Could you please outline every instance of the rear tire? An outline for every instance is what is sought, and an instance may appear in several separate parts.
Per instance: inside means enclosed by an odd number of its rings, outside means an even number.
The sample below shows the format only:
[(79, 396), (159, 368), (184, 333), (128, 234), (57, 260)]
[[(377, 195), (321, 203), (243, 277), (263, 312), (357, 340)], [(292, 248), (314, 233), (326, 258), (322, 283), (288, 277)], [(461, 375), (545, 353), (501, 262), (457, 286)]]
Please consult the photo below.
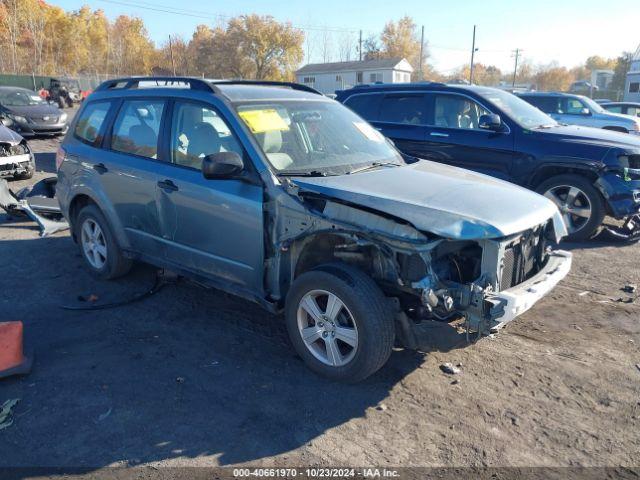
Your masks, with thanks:
[(111, 227), (101, 211), (96, 205), (90, 204), (81, 209), (74, 223), (76, 229), (75, 233), (83, 260), (92, 275), (98, 278), (108, 280), (120, 277), (128, 273), (132, 266), (132, 260), (125, 257), (114, 236)]
[(579, 175), (569, 174), (563, 174), (551, 178), (543, 182), (535, 190), (550, 199), (559, 207), (569, 234), (566, 239), (572, 241), (583, 241), (592, 237), (599, 229), (605, 216), (606, 211), (603, 197), (587, 178)]
[[(395, 333), (392, 312), (385, 296), (373, 280), (358, 269), (344, 264), (334, 263), (324, 265), (300, 275), (294, 282), (287, 296), (285, 312), (287, 328), (293, 346), (311, 370), (330, 379), (343, 382), (355, 382), (365, 379), (381, 368), (389, 358), (394, 343)], [(317, 308), (314, 315), (308, 313)]]

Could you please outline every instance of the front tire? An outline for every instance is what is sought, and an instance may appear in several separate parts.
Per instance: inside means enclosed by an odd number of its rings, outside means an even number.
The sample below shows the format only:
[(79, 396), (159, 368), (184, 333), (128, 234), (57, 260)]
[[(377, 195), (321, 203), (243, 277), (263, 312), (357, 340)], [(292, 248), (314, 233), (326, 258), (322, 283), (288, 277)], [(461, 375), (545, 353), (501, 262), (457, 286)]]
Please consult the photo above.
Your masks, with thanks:
[(97, 278), (108, 280), (120, 277), (128, 273), (132, 265), (132, 261), (124, 256), (122, 251), (116, 241), (108, 222), (99, 208), (95, 205), (86, 205), (79, 213), (75, 222), (76, 234), (82, 258), (89, 271)]
[(287, 296), (285, 312), (288, 332), (294, 348), (311, 370), (330, 379), (345, 382), (355, 382), (365, 379), (383, 366), (391, 354), (395, 335), (393, 317), (386, 298), (380, 289), (370, 277), (354, 267), (338, 263), (324, 265), (301, 275), (295, 280)]
[(536, 191), (553, 201), (559, 208), (565, 222), (568, 233), (567, 239), (571, 241), (583, 241), (592, 237), (598, 230), (604, 219), (606, 212), (603, 197), (588, 179), (579, 175), (569, 174), (564, 174), (550, 178), (539, 185)]

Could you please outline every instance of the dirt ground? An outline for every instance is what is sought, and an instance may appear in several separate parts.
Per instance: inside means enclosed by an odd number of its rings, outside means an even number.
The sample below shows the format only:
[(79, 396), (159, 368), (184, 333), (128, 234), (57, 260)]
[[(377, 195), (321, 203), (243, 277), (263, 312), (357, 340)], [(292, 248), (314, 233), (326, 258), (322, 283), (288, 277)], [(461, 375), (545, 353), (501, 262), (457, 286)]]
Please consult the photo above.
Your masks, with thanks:
[[(153, 269), (140, 265), (125, 279), (107, 283), (93, 279), (83, 268), (79, 252), (66, 232), (41, 240), (34, 224), (0, 216), (0, 320), (21, 320), (25, 323), (26, 345), (36, 353), (32, 374), (0, 381), (0, 402), (19, 397), (13, 425), (0, 432), (0, 466), (40, 466), (44, 476), (58, 467), (82, 467), (94, 472), (108, 466), (215, 466), (219, 465), (286, 466), (326, 465), (335, 466), (640, 466), (640, 298), (620, 291), (626, 283), (640, 284), (640, 244), (625, 247), (594, 242), (564, 246), (574, 251), (573, 271), (550, 295), (495, 336), (470, 345), (460, 336), (425, 354), (397, 350), (381, 371), (360, 385), (337, 385), (311, 374), (293, 352), (286, 339), (282, 321), (250, 303), (184, 281), (167, 287), (147, 300), (113, 309), (89, 312), (63, 310), (62, 305), (79, 305), (78, 296), (97, 295), (100, 302), (116, 301), (147, 290), (153, 282)], [(53, 174), (57, 139), (30, 141), (38, 156), (37, 180)], [(443, 362), (461, 363), (462, 373), (452, 377), (439, 370)], [(12, 189), (29, 183), (12, 181)]]

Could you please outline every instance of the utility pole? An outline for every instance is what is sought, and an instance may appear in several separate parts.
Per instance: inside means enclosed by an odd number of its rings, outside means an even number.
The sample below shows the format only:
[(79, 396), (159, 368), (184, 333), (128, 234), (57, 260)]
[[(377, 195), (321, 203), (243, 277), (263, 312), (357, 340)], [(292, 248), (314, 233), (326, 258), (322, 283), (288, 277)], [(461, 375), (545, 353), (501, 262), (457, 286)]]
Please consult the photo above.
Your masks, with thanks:
[(419, 72), (420, 72), (418, 81), (420, 81), (424, 80), (423, 70), (424, 46), (424, 24), (421, 28), (421, 36), (420, 51), (419, 68)]
[(362, 61), (362, 46), (363, 42), (362, 37), (362, 30), (360, 30), (359, 33), (359, 60)]
[(171, 35), (169, 35), (169, 39), (170, 55), (173, 73), (174, 78), (176, 76), (176, 72), (174, 58), (173, 54), (172, 45)]
[(519, 57), (522, 52), (522, 50), (517, 48), (514, 52), (515, 60), (514, 71), (513, 75), (512, 88), (515, 88), (516, 79), (518, 63)]
[(470, 68), (469, 83), (473, 85), (473, 77), (474, 61), (474, 57), (476, 50), (475, 46), (476, 34), (476, 25), (474, 25), (473, 30), (472, 44), (471, 57)]

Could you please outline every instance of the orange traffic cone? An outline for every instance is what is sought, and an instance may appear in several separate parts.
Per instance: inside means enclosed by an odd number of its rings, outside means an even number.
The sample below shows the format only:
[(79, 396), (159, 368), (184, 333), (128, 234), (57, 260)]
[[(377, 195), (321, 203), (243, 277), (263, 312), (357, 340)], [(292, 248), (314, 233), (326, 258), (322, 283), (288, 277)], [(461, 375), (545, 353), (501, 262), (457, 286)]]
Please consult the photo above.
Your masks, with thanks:
[(30, 371), (32, 363), (32, 359), (25, 356), (23, 352), (23, 324), (19, 321), (12, 322), (0, 322), (0, 378), (7, 377), (13, 375), (25, 374)]

